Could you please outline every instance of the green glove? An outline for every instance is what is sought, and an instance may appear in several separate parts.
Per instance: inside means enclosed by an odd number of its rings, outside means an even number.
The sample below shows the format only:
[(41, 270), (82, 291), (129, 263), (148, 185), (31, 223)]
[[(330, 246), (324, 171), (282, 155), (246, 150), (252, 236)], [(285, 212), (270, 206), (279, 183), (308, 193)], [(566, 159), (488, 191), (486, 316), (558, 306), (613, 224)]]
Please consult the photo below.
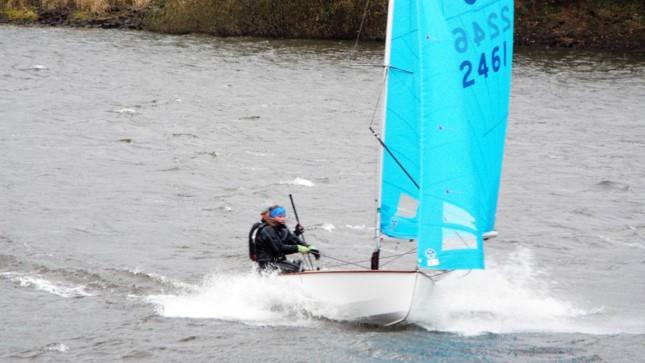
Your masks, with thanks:
[(310, 248), (306, 246), (301, 245), (297, 245), (298, 251), (300, 253), (305, 254), (310, 252)]
[(320, 259), (320, 252), (317, 248), (312, 245), (309, 246), (310, 253), (314, 256), (316, 260)]

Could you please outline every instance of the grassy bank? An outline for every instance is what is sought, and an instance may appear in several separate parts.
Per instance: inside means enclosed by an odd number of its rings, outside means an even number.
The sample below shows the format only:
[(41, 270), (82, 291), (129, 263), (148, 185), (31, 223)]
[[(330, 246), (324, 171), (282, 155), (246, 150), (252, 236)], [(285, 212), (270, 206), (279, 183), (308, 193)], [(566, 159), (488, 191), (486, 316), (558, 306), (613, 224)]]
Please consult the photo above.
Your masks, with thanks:
[(290, 1), (262, 0), (165, 0), (163, 6), (153, 10), (150, 15), (149, 28), (157, 31), (182, 33), (195, 31), (226, 36), (234, 35), (239, 36), (250, 35), (257, 36), (314, 38), (353, 39), (359, 30), (364, 11), (366, 13), (361, 38), (365, 40), (376, 40), (383, 39), (386, 22), (387, 3), (383, 0), (377, 1), (371, 0), (367, 8), (365, 0), (312, 0)]
[(515, 27), (516, 43), (526, 45), (545, 45), (563, 47), (585, 48), (632, 49), (645, 50), (645, 1), (639, 0), (525, 0), (516, 2), (516, 11), (517, 17)]
[(81, 26), (109, 27), (143, 29), (147, 12), (151, 9), (151, 0), (0, 0), (0, 21), (22, 24), (39, 23), (39, 24)]
[[(385, 35), (387, 0), (28, 0), (0, 0), (0, 22), (57, 24), (81, 26), (123, 27), (171, 33), (204, 33), (222, 36), (252, 36), (341, 39), (354, 39), (365, 14), (361, 35), (361, 40), (382, 40)], [(586, 48), (625, 49), (645, 49), (645, 2), (641, 0), (516, 0), (516, 43), (523, 45), (531, 45)]]

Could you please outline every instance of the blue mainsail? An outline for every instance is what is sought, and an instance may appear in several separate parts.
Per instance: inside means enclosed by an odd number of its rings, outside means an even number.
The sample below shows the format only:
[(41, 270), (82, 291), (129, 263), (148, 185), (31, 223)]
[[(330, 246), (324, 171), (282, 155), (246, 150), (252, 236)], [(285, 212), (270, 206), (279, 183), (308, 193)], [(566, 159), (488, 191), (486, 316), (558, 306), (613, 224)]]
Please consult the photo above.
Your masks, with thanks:
[(434, 269), (476, 269), (484, 267), (483, 234), (494, 229), (509, 103), (513, 42), (513, 0), (395, 0), (391, 17), (391, 33), (388, 77), (384, 133), (384, 142), (416, 182), (418, 189), (387, 153), (383, 155), (381, 198), (381, 232), (393, 237), (418, 239), (418, 267)]

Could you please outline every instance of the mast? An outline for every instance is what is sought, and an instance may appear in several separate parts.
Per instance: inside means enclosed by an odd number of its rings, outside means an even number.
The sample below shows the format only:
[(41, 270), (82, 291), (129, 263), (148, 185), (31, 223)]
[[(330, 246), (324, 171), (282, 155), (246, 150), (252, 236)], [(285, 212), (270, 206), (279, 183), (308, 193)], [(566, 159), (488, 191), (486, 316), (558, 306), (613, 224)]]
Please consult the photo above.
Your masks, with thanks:
[[(390, 63), (390, 59), (392, 36), (392, 24), (394, 9), (394, 4), (395, 0), (390, 0), (388, 3), (388, 11), (385, 48), (384, 57), (384, 75), (383, 73), (384, 81), (382, 91), (382, 120), (380, 130), (381, 138), (384, 138), (386, 118), (387, 100), (387, 82)], [(378, 151), (377, 176), (376, 180), (377, 184), (377, 195), (375, 201), (377, 207), (375, 217), (375, 252), (376, 256), (373, 255), (372, 268), (374, 269), (378, 269), (378, 252), (380, 251), (381, 240), (380, 225), (380, 206), (382, 190), (381, 184), (383, 168), (383, 148), (379, 144)], [(374, 266), (374, 258), (377, 258), (376, 266)]]

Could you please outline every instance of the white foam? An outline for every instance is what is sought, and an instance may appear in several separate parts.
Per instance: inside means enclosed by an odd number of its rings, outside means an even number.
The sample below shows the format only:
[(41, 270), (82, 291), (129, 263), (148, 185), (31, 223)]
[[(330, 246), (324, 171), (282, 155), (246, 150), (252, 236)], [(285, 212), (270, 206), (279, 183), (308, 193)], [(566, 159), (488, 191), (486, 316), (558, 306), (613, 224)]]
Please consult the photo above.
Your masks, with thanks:
[(320, 228), (329, 232), (331, 232), (336, 228), (333, 224), (327, 223), (325, 223), (321, 225)]
[(170, 285), (176, 288), (183, 289), (190, 292), (194, 285), (187, 284), (183, 282), (168, 278), (162, 275), (155, 273), (148, 273), (143, 271), (138, 268), (132, 269), (125, 269), (135, 275), (139, 275), (144, 276), (153, 280), (160, 282), (160, 283)]
[(264, 276), (254, 273), (240, 275), (218, 274), (206, 277), (203, 283), (198, 286), (193, 286), (193, 292), (182, 293), (175, 295), (150, 295), (144, 300), (155, 305), (156, 312), (162, 316), (176, 318), (209, 318), (236, 321), (261, 325), (301, 325), (311, 322), (305, 310), (307, 302), (296, 286), (290, 285), (289, 281), (271, 276)]
[(348, 225), (345, 225), (346, 228), (354, 230), (365, 230), (368, 228), (364, 225), (352, 225), (346, 224)]
[(87, 292), (85, 285), (73, 286), (69, 286), (65, 284), (57, 282), (52, 282), (42, 278), (25, 274), (14, 272), (5, 272), (0, 274), (0, 276), (5, 277), (23, 287), (31, 287), (37, 290), (44, 291), (59, 296), (67, 298), (94, 296)]
[(46, 348), (47, 350), (52, 351), (62, 352), (63, 353), (68, 351), (69, 349), (69, 347), (64, 344), (60, 343), (53, 343), (46, 346)]
[[(524, 332), (551, 332), (601, 334), (629, 333), (642, 334), (645, 329), (645, 323), (642, 319), (608, 315), (603, 307), (580, 308), (573, 303), (554, 296), (550, 291), (545, 274), (534, 267), (531, 251), (525, 248), (519, 248), (501, 263), (487, 261), (487, 270), (467, 272), (454, 272), (436, 283), (434, 291), (427, 297), (419, 297), (418, 304), (409, 317), (410, 322), (432, 331), (441, 331), (467, 335), (475, 335), (489, 332), (501, 334)], [(147, 302), (153, 304), (157, 313), (165, 317), (176, 318), (206, 318), (236, 321), (254, 325), (304, 325), (319, 324), (318, 320), (311, 317), (325, 317), (333, 320), (343, 313), (309, 299), (301, 287), (291, 281), (274, 276), (264, 276), (254, 273), (242, 274), (216, 274), (206, 277), (202, 283), (174, 294), (154, 295), (144, 298)]]
[(126, 114), (136, 114), (137, 112), (136, 110), (129, 108), (124, 108), (120, 109), (114, 111), (117, 113)]
[(433, 293), (427, 297), (411, 315), (411, 321), (430, 330), (454, 332), (466, 335), (480, 334), (486, 332), (501, 333), (550, 331), (598, 333), (603, 330), (582, 322), (584, 316), (597, 313), (598, 309), (585, 310), (578, 308), (569, 302), (550, 296), (546, 281), (541, 277), (541, 273), (533, 268), (531, 251), (523, 248), (517, 250), (502, 265), (489, 260), (487, 270), (478, 270), (467, 273), (454, 272), (436, 283)]
[(281, 181), (280, 184), (297, 185), (309, 187), (312, 187), (316, 185), (312, 182), (308, 180), (303, 178), (298, 177), (291, 181)]

